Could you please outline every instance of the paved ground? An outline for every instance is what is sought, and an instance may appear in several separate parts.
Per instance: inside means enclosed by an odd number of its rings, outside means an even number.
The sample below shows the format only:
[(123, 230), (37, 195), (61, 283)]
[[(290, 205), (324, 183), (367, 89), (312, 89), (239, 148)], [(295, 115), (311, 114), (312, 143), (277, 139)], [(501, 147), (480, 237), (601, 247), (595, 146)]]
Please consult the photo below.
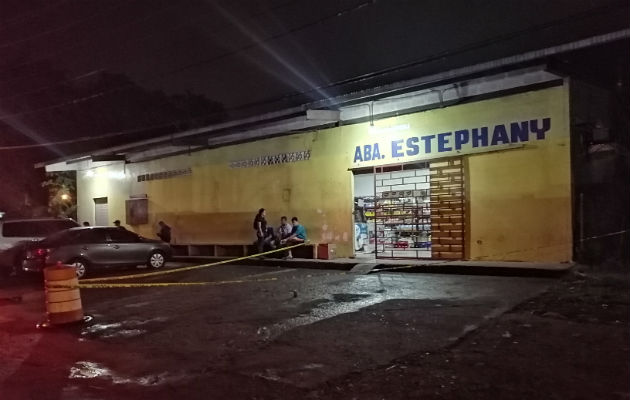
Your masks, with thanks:
[[(627, 319), (607, 321), (605, 331), (592, 324), (592, 335), (573, 337), (569, 318), (561, 314), (538, 313), (541, 292), (558, 285), (557, 279), (417, 274), (385, 272), (363, 275), (334, 271), (227, 265), (218, 267), (148, 279), (143, 282), (254, 280), (250, 282), (214, 286), (129, 289), (93, 289), (81, 291), (85, 310), (95, 319), (80, 326), (41, 331), (34, 328), (43, 311), (43, 295), (37, 282), (9, 282), (0, 293), (0, 343), (0, 392), (3, 399), (121, 399), (224, 398), (245, 399), (268, 398), (487, 398), (488, 371), (522, 388), (532, 384), (524, 371), (539, 371), (548, 383), (569, 364), (563, 354), (554, 354), (555, 366), (552, 371), (544, 361), (545, 350), (563, 351), (553, 347), (555, 342), (571, 341), (590, 346), (607, 337), (627, 333)], [(532, 339), (555, 338), (542, 350), (530, 355), (533, 347), (521, 344)], [(521, 369), (500, 368), (505, 355), (520, 357)], [(626, 356), (621, 363), (611, 354), (610, 365), (624, 372), (628, 346), (616, 352)], [(608, 393), (627, 393), (622, 385), (611, 386)], [(9, 298), (23, 293), (23, 302), (15, 305)], [(562, 374), (567, 382), (580, 386), (583, 382)], [(525, 323), (515, 316), (532, 314)], [(477, 335), (490, 335), (490, 340), (483, 340)]]

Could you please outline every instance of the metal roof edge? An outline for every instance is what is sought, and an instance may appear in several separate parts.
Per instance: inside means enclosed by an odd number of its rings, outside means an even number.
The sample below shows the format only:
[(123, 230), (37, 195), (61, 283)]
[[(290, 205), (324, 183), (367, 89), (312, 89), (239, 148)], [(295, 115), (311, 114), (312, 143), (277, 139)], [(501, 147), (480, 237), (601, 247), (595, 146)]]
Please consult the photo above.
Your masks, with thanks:
[(49, 165), (67, 162), (95, 155), (113, 154), (141, 146), (153, 144), (165, 144), (177, 139), (213, 132), (236, 128), (245, 125), (257, 125), (280, 119), (300, 113), (305, 113), (309, 109), (333, 107), (338, 107), (344, 104), (363, 101), (386, 96), (392, 96), (416, 88), (442, 82), (456, 78), (460, 78), (487, 71), (513, 66), (560, 53), (568, 52), (615, 41), (630, 38), (630, 28), (595, 36), (559, 45), (493, 60), (434, 74), (350, 93), (297, 106), (240, 119), (188, 130), (141, 141), (111, 147), (96, 151), (86, 152), (45, 162), (35, 163), (34, 168), (42, 168)]

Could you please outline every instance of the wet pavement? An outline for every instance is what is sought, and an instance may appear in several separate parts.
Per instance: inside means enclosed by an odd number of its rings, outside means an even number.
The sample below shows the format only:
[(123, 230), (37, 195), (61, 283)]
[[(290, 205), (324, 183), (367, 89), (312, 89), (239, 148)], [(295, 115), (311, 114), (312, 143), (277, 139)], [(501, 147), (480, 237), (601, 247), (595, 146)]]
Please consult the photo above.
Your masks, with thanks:
[(183, 398), (299, 398), (329, 381), (354, 373), (379, 367), (405, 355), (421, 351), (430, 352), (452, 347), (480, 326), (545, 290), (555, 280), (538, 278), (422, 274), (382, 272), (365, 275), (328, 270), (291, 269), (276, 267), (222, 265), (202, 270), (185, 272), (146, 279), (141, 282), (210, 282), (243, 280), (248, 282), (211, 286), (87, 289), (81, 291), (85, 313), (93, 317), (91, 321), (75, 326), (38, 330), (35, 325), (43, 316), (44, 301), (39, 281), (10, 282), (0, 289), (0, 299), (22, 295), (22, 303), (0, 302), (0, 360), (0, 391), (3, 399), (117, 399), (136, 398), (171, 399), (176, 395)]

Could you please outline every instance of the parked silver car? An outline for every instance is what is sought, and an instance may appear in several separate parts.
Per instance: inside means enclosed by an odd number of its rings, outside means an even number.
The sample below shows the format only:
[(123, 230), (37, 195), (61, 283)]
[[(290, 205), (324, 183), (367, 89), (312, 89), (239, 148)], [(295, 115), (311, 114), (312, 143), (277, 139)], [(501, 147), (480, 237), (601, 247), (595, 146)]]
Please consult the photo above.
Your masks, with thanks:
[(26, 250), (32, 242), (41, 240), (48, 236), (60, 231), (70, 228), (80, 226), (75, 220), (64, 218), (33, 218), (31, 219), (9, 219), (11, 220), (0, 219), (0, 276), (8, 276), (14, 272), (18, 272), (22, 265), (25, 255)]
[(134, 266), (145, 264), (150, 268), (157, 269), (163, 267), (172, 254), (170, 246), (166, 243), (156, 240), (144, 238), (123, 228), (111, 227), (80, 227), (66, 230), (50, 236), (30, 247), (27, 251), (26, 258), (23, 263), (23, 271), (41, 271), (45, 266), (60, 263), (74, 266), (78, 277), (82, 278), (95, 269), (100, 268)]

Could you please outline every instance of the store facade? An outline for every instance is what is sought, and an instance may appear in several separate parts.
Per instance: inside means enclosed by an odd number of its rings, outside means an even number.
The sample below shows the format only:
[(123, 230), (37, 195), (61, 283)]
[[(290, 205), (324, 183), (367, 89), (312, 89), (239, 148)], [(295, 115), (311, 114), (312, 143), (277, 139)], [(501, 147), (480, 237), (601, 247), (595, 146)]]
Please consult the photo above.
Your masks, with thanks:
[(566, 84), (365, 122), (281, 136), (134, 163), (116, 163), (77, 172), (78, 218), (94, 223), (96, 211), (104, 219), (127, 221), (128, 228), (150, 237), (155, 236), (157, 222), (163, 220), (172, 226), (175, 243), (246, 243), (255, 240), (251, 222), (258, 208), (266, 207), (270, 225), (277, 226), (281, 216), (297, 216), (304, 225), (312, 242), (336, 244), (338, 257), (348, 257), (364, 251), (377, 257), (558, 262), (569, 262), (572, 257), (572, 211), (568, 89)]

